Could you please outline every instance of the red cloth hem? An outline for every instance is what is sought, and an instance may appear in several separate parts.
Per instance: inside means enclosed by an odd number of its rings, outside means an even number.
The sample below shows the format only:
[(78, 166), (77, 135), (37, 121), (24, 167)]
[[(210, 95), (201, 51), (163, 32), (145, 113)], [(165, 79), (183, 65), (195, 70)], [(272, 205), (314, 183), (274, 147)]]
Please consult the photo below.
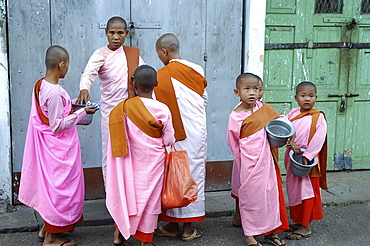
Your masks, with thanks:
[(232, 193), (231, 192), (231, 197), (238, 201), (239, 201), (239, 197)]
[(303, 200), (301, 204), (294, 206), (290, 206), (290, 216), (293, 221), (294, 222), (302, 225), (308, 227), (310, 223), (311, 220), (319, 220), (323, 219), (322, 204), (322, 202), (320, 190), (320, 177), (312, 177), (314, 178), (310, 178), (314, 193), (314, 197), (312, 198), (307, 199)]
[(153, 237), (154, 233), (145, 233), (137, 230), (135, 234), (133, 235), (132, 236), (143, 242), (151, 242), (153, 241)]
[[(137, 230), (135, 234), (133, 235), (132, 236), (143, 242), (152, 242), (153, 240), (154, 232), (152, 233), (145, 233)], [(115, 223), (114, 222), (114, 226), (118, 228), (117, 224)]]
[(67, 226), (55, 226), (50, 224), (45, 221), (44, 222), (46, 230), (46, 232), (51, 233), (55, 233), (70, 232), (72, 233), (75, 227), (75, 224), (79, 222), (83, 221), (83, 215), (82, 215), (79, 220), (75, 223)]

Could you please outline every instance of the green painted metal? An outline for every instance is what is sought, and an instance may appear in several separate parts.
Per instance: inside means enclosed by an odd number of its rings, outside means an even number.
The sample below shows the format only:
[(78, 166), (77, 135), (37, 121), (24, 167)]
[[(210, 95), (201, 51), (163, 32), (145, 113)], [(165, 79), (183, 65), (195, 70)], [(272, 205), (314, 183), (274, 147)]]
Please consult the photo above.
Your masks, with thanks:
[[(318, 91), (318, 99), (315, 107), (325, 112), (328, 123), (328, 139), (329, 143), (328, 164), (328, 170), (334, 170), (333, 158), (335, 153), (344, 153), (352, 155), (353, 169), (370, 168), (370, 139), (367, 133), (368, 126), (370, 119), (370, 50), (365, 44), (370, 43), (370, 14), (361, 14), (361, 0), (343, 0), (342, 13), (330, 14), (323, 13), (315, 14), (315, 1), (299, 0), (267, 0), (266, 31), (266, 44), (264, 68), (265, 95), (263, 100), (274, 105), (281, 114), (285, 113), (297, 105), (294, 99), (294, 86), (303, 81), (310, 81), (316, 84)], [(299, 44), (294, 48), (289, 48), (275, 49), (278, 44), (289, 44)], [(345, 110), (341, 109), (341, 104), (345, 106)]]

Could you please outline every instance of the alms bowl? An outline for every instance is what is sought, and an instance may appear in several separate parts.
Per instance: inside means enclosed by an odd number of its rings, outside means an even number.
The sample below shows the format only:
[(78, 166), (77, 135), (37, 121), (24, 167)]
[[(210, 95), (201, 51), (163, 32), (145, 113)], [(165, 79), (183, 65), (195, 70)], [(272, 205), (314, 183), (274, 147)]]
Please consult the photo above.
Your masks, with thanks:
[(291, 161), (290, 164), (290, 170), (295, 176), (302, 177), (307, 176), (310, 172), (312, 168), (313, 167), (318, 164), (318, 160), (317, 156), (312, 159), (314, 160), (309, 161), (308, 165), (304, 165), (302, 161), (302, 156), (305, 150), (306, 149), (302, 148), (301, 149), (302, 152), (298, 154), (294, 154), (294, 150), (290, 150), (289, 155)]
[(294, 135), (295, 131), (295, 128), (293, 124), (289, 120), (285, 118), (280, 117), (275, 119), (268, 123), (265, 127), (267, 133), (267, 137), (270, 144), (270, 146), (277, 148), (284, 147), (282, 146), (286, 145), (287, 141), (290, 137)]
[[(93, 114), (87, 114), (87, 116), (76, 125), (87, 125), (91, 124), (91, 123), (93, 119)], [(76, 111), (85, 107), (85, 104), (74, 104), (72, 103), (73, 110)]]

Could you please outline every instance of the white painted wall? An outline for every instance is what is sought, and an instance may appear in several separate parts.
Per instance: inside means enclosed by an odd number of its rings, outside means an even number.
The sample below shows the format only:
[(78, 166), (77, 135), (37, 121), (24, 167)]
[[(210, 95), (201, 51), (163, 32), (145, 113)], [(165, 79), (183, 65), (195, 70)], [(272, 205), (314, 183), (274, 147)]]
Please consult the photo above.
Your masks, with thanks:
[(266, 1), (254, 0), (246, 0), (244, 8), (244, 17), (245, 15), (244, 24), (245, 29), (244, 36), (244, 52), (245, 50), (244, 59), (244, 72), (250, 72), (255, 74), (263, 78), (264, 51), (265, 39), (265, 25), (266, 5)]
[(0, 142), (0, 202), (5, 202), (10, 203), (12, 195), (11, 196), (12, 191), (11, 187), (12, 181), (11, 162), (11, 158), (10, 119), (9, 83), (8, 76), (7, 42), (6, 27), (7, 20), (6, 19), (6, 0), (0, 0), (0, 96)]

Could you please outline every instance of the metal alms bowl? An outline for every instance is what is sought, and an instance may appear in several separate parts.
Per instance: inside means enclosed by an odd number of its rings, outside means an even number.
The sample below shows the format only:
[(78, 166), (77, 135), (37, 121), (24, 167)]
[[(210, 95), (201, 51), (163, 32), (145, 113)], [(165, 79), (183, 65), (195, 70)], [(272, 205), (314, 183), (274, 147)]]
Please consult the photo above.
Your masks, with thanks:
[[(88, 115), (77, 124), (78, 125), (87, 125), (91, 124), (91, 123), (93, 119), (93, 114), (86, 114)], [(73, 110), (76, 111), (80, 109), (85, 107), (87, 105), (83, 104), (72, 104)]]
[(289, 137), (291, 137), (295, 132), (295, 128), (293, 124), (289, 120), (285, 118), (280, 117), (275, 119), (268, 123), (265, 127), (267, 133), (267, 137), (270, 144), (270, 146), (277, 148), (283, 147), (286, 143)]
[(309, 161), (308, 165), (304, 165), (302, 161), (302, 156), (305, 150), (306, 149), (302, 148), (301, 149), (302, 152), (299, 154), (294, 154), (294, 150), (290, 150), (289, 155), (291, 161), (290, 164), (290, 170), (293, 174), (294, 175), (298, 177), (303, 177), (308, 175), (313, 167), (318, 164), (318, 159), (316, 155), (313, 159), (314, 160)]

